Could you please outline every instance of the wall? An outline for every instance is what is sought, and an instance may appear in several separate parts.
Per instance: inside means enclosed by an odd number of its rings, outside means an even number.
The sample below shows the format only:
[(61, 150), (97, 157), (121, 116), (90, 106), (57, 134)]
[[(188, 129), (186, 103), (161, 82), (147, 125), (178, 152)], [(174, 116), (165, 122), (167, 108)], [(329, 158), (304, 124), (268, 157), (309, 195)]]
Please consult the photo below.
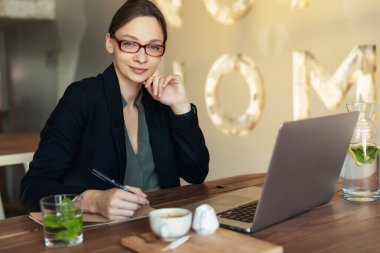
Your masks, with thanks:
[(115, 1), (91, 0), (66, 0), (55, 2), (56, 14), (55, 20), (41, 20), (37, 18), (0, 18), (0, 54), (0, 68), (2, 99), (2, 110), (4, 131), (10, 132), (21, 131), (40, 131), (44, 125), (52, 110), (68, 85), (72, 82), (100, 72), (110, 63), (110, 57), (104, 52), (104, 36), (109, 22), (115, 10), (122, 4), (122, 0)]
[(57, 78), (57, 58), (59, 43), (56, 26), (53, 22), (47, 21), (34, 21), (18, 20), (2, 27), (4, 35), (5, 47), (6, 75), (5, 90), (8, 94), (8, 105), (4, 107), (8, 110), (7, 126), (6, 131), (31, 131), (40, 129), (50, 112), (56, 102)]
[(60, 77), (58, 85), (58, 98), (62, 95), (64, 90), (69, 83), (89, 76), (93, 76), (101, 72), (110, 64), (112, 60), (105, 50), (105, 35), (108, 30), (108, 27), (114, 13), (122, 4), (124, 0), (112, 0), (108, 1), (100, 0), (70, 0), (66, 1), (57, 1), (57, 20), (62, 46), (61, 58), (59, 65), (59, 73)]
[[(292, 101), (292, 50), (308, 50), (313, 54), (329, 73), (333, 74), (354, 46), (362, 44), (374, 44), (379, 47), (380, 35), (378, 31), (380, 4), (377, 0), (356, 1), (344, 0), (329, 1), (327, 0), (309, 1), (309, 6), (301, 10), (291, 10), (289, 0), (256, 0), (249, 14), (233, 25), (222, 25), (211, 17), (202, 1), (183, 1), (183, 28), (170, 28), (169, 44), (166, 59), (166, 69), (170, 69), (170, 63), (175, 60), (185, 62), (185, 71), (186, 83), (191, 98), (198, 105), (200, 122), (207, 141), (211, 156), (211, 169), (208, 179), (249, 173), (266, 171), (269, 161), (277, 131), (282, 121), (291, 121), (293, 116)], [(265, 101), (264, 112), (259, 123), (248, 136), (241, 137), (226, 136), (216, 129), (209, 118), (205, 107), (204, 90), (208, 72), (218, 57), (226, 53), (242, 53), (253, 59), (260, 70), (265, 84)], [(236, 117), (243, 113), (247, 105), (247, 86), (243, 78), (234, 72), (222, 78), (219, 90), (219, 95), (225, 115)], [(311, 109), (312, 116), (319, 116), (345, 111), (345, 104), (355, 100), (355, 86), (348, 94), (338, 109), (328, 111), (312, 90)], [(228, 4), (234, 1), (220, 1)]]

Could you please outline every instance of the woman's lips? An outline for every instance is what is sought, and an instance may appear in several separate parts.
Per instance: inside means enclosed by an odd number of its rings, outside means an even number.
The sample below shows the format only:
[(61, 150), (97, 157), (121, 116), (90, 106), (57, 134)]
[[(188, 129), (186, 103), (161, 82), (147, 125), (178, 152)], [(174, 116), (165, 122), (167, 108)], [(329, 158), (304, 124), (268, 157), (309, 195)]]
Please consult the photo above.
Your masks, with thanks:
[(144, 73), (149, 69), (142, 68), (138, 68), (130, 66), (131, 70), (136, 74), (140, 74), (139, 75)]

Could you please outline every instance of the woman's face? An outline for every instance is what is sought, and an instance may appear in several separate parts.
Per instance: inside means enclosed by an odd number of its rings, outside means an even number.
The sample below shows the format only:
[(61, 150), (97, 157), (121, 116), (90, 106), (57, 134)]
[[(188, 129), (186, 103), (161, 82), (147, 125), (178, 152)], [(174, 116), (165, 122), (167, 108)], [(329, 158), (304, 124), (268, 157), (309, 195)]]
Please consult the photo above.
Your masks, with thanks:
[[(140, 84), (154, 74), (161, 60), (162, 56), (155, 57), (146, 54), (144, 48), (140, 48), (139, 52), (133, 53), (129, 53), (121, 51), (116, 40), (112, 38), (107, 33), (106, 40), (106, 47), (109, 52), (113, 53), (114, 57), (113, 62), (120, 83), (136, 83)], [(138, 43), (143, 46), (146, 45), (159, 45), (164, 46), (163, 33), (160, 25), (154, 17), (138, 17), (133, 19), (116, 31), (114, 37), (120, 41), (125, 41), (122, 43)]]

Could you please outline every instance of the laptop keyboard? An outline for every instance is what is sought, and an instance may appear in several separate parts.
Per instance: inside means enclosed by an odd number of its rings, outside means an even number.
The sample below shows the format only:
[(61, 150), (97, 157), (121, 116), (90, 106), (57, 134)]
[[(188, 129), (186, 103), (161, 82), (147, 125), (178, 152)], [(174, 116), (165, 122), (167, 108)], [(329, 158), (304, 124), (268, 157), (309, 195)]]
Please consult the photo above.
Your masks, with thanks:
[(255, 201), (227, 210), (219, 213), (216, 215), (222, 218), (223, 218), (235, 220), (243, 222), (251, 223), (253, 220), (256, 210), (258, 203), (259, 202)]

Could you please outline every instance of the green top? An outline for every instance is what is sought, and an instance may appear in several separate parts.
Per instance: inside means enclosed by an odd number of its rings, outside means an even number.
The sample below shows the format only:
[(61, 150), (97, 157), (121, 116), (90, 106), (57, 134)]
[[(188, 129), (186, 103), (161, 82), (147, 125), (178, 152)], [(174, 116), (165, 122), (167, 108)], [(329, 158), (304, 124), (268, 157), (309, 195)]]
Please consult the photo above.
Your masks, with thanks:
[[(141, 90), (135, 102), (135, 104), (138, 110), (138, 150), (137, 154), (134, 153), (128, 134), (126, 127), (125, 128), (126, 156), (127, 155), (126, 171), (124, 179), (124, 185), (129, 185), (141, 188), (144, 192), (156, 190), (160, 189), (157, 175), (155, 170), (155, 166), (149, 138), (149, 134), (146, 120), (144, 107), (142, 103), (142, 94)], [(128, 104), (122, 96), (123, 108)]]

